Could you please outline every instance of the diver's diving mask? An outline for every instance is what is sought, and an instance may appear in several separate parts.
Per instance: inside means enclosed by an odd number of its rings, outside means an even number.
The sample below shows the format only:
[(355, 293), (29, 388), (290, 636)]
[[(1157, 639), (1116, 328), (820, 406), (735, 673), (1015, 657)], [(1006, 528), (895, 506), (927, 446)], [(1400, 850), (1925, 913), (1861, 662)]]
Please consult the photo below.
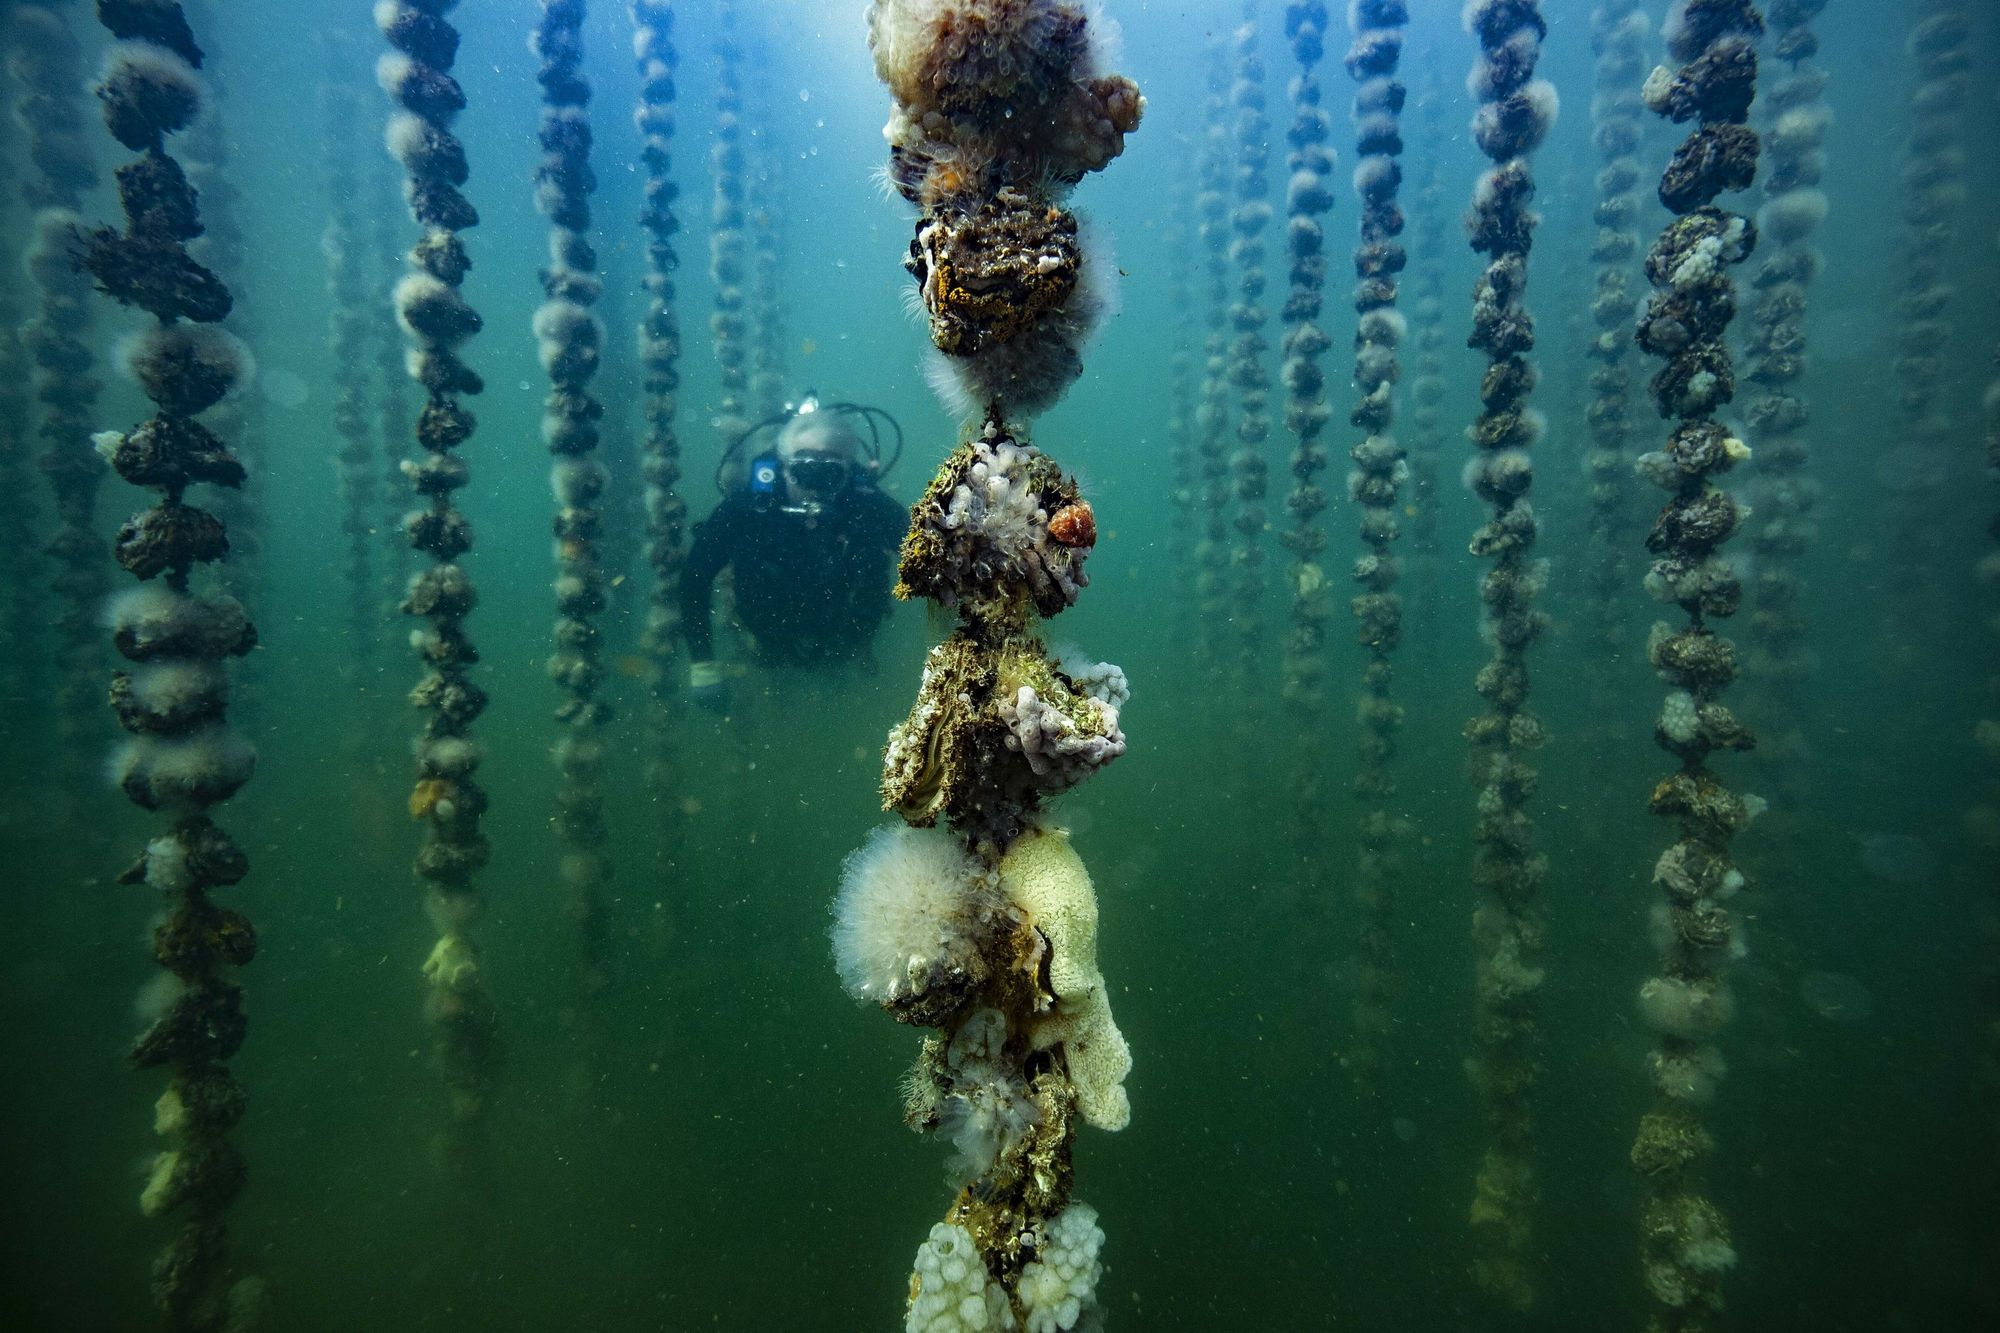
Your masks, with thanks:
[[(740, 485), (757, 508), (813, 517), (823, 512), (827, 502), (853, 488), (878, 485), (902, 455), (903, 433), (895, 419), (880, 408), (848, 402), (821, 403), (811, 394), (762, 421), (735, 438), (724, 451), (715, 473), (717, 489), (725, 493)], [(892, 437), (893, 449), (884, 452), (884, 430)], [(749, 464), (739, 473), (733, 471), (747, 455)]]
[(848, 486), (853, 470), (851, 461), (836, 454), (815, 450), (801, 450), (791, 459), (787, 467), (787, 480), (791, 489), (827, 496), (840, 492)]

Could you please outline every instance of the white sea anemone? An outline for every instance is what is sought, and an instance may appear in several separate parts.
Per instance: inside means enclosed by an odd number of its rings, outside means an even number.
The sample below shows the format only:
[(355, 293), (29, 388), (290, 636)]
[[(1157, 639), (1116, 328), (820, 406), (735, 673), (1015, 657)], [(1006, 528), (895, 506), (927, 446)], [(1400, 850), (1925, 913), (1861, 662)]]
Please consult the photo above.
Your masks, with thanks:
[(119, 349), (122, 363), (149, 398), (170, 415), (192, 416), (208, 409), (251, 376), (253, 364), (249, 348), (238, 339), (215, 325), (186, 323), (150, 329), (123, 340)]
[(831, 933), (835, 962), (845, 989), (856, 999), (883, 1004), (911, 990), (912, 979), (953, 967), (965, 972), (976, 966), (978, 941), (972, 937), (981, 919), (992, 911), (994, 897), (980, 868), (947, 832), (897, 824), (879, 828), (844, 862)]

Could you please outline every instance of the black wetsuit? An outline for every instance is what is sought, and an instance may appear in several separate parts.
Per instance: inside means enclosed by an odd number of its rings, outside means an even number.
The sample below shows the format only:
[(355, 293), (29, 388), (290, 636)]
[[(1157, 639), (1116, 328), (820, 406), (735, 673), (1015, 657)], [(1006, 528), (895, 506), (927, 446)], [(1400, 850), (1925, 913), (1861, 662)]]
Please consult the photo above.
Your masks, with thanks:
[(760, 505), (745, 493), (730, 494), (695, 529), (680, 583), (681, 624), (692, 661), (712, 660), (712, 584), (723, 569), (733, 567), (736, 615), (755, 638), (758, 659), (771, 664), (806, 665), (856, 657), (867, 647), (890, 606), (893, 577), (890, 567), (908, 523), (908, 511), (879, 489), (869, 486), (847, 490), (811, 517)]

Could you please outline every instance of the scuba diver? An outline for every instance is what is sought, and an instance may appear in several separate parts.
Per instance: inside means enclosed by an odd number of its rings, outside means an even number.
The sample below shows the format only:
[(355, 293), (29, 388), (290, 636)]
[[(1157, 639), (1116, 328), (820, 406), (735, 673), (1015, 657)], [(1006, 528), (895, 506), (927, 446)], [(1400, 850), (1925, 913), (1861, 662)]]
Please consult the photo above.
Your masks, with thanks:
[[(811, 396), (753, 427), (726, 449), (715, 479), (724, 496), (708, 517), (695, 526), (679, 587), (681, 623), (690, 658), (688, 686), (694, 702), (719, 711), (727, 706), (727, 684), (713, 647), (712, 594), (714, 581), (724, 569), (732, 569), (736, 615), (753, 640), (755, 660), (768, 665), (811, 666), (865, 658), (891, 602), (892, 565), (908, 523), (908, 510), (879, 488), (881, 480), (902, 454), (901, 427), (880, 408), (844, 402), (822, 404)], [(884, 459), (882, 426), (893, 431), (893, 451)]]

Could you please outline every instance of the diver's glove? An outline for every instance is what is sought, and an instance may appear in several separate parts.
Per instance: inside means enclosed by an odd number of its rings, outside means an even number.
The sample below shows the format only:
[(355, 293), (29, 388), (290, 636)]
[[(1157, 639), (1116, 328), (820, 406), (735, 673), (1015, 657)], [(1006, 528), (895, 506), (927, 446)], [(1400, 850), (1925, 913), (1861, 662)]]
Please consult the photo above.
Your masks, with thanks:
[(715, 661), (695, 661), (690, 663), (688, 675), (689, 698), (699, 707), (715, 713), (726, 713), (729, 705), (729, 686), (720, 663)]

